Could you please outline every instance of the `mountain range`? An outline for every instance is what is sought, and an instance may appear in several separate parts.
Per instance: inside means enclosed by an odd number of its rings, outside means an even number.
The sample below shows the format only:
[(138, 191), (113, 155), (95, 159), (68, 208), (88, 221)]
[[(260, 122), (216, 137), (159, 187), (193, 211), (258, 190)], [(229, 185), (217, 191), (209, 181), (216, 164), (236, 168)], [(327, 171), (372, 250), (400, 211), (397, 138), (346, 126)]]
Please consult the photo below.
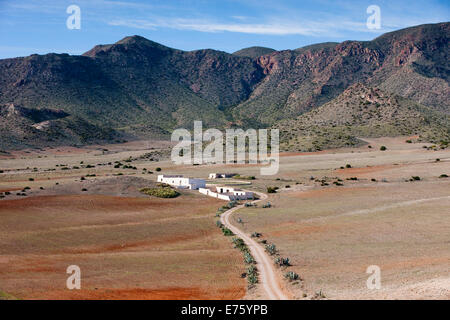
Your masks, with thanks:
[[(321, 43), (293, 50), (277, 51), (269, 48), (255, 47), (240, 50), (232, 54), (209, 49), (190, 51), (173, 49), (138, 36), (127, 37), (113, 44), (96, 46), (82, 55), (54, 54), (38, 55), (0, 60), (0, 148), (5, 149), (64, 144), (78, 144), (129, 139), (167, 137), (173, 129), (180, 127), (191, 128), (194, 120), (202, 120), (205, 127), (222, 128), (236, 126), (247, 128), (278, 127), (292, 132), (283, 136), (287, 145), (295, 146), (293, 134), (302, 133), (301, 129), (324, 126), (381, 126), (389, 122), (392, 128), (414, 126), (407, 130), (352, 130), (348, 135), (355, 144), (357, 134), (398, 134), (427, 132), (423, 136), (430, 140), (439, 138), (429, 136), (430, 132), (438, 132), (440, 139), (449, 139), (448, 118), (450, 114), (449, 67), (449, 48), (450, 22), (417, 26), (387, 33), (371, 41), (347, 41), (340, 43)], [(407, 115), (412, 110), (419, 113), (424, 122), (413, 122)], [(360, 96), (383, 96), (375, 103)], [(326, 114), (339, 115), (339, 123), (334, 123)], [(355, 110), (364, 121), (349, 119)], [(322, 144), (318, 148), (340, 145), (335, 142)]]

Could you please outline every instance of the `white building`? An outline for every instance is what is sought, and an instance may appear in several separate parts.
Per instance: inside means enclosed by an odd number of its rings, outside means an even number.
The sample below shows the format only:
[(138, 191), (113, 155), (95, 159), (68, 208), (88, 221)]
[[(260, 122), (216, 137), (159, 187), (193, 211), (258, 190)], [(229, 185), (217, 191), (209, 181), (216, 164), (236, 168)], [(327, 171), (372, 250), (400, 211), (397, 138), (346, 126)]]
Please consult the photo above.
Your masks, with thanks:
[(165, 183), (178, 188), (184, 188), (189, 189), (196, 190), (200, 188), (204, 188), (206, 186), (205, 181), (206, 180), (201, 179), (187, 178), (182, 175), (158, 175), (157, 181), (163, 183)]
[(209, 175), (209, 179), (228, 178), (231, 178), (237, 174), (235, 173), (210, 173)]
[(242, 200), (253, 199), (253, 192), (249, 192), (239, 189), (231, 187), (223, 186), (217, 186), (215, 189), (211, 188), (200, 188), (199, 191), (200, 193), (216, 198), (229, 201), (236, 200)]

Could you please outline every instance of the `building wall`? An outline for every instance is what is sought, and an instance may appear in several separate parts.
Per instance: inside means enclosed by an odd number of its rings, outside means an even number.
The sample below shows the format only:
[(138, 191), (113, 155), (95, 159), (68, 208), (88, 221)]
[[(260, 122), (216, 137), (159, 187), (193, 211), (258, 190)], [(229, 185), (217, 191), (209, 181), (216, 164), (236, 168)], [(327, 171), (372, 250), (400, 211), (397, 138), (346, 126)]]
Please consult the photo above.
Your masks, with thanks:
[(179, 187), (183, 187), (195, 190), (201, 187), (205, 187), (205, 181), (202, 179), (196, 179), (181, 177), (173, 177), (161, 175), (158, 175), (157, 181), (162, 183), (166, 183), (170, 185)]
[(229, 201), (236, 200), (245, 200), (249, 199), (253, 197), (253, 193), (251, 192), (244, 192), (240, 194), (222, 194), (211, 190), (206, 188), (200, 188), (199, 191), (200, 193), (216, 198)]

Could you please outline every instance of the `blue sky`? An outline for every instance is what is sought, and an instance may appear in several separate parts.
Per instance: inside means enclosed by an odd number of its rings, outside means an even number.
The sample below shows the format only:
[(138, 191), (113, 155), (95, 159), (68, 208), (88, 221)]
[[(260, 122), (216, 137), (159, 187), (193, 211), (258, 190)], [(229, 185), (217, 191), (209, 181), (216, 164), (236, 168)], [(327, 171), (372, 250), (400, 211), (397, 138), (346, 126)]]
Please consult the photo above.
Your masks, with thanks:
[[(370, 1), (318, 0), (314, 1), (290, 0), (221, 0), (151, 0), (147, 1), (133, 0), (70, 0), (0, 0), (0, 58), (4, 58), (52, 52), (75, 54), (81, 54), (97, 44), (113, 43), (126, 36), (138, 34), (152, 40), (177, 49), (190, 50), (209, 48), (231, 52), (250, 46), (264, 46), (276, 49), (292, 49), (319, 42), (353, 40), (370, 40), (383, 33), (414, 25), (450, 21), (450, 0), (392, 0)], [(81, 8), (81, 30), (69, 30), (66, 26), (67, 17), (66, 8), (73, 3)], [(381, 10), (381, 29), (373, 30), (367, 29), (366, 22), (369, 15), (366, 10), (369, 5), (378, 5)]]

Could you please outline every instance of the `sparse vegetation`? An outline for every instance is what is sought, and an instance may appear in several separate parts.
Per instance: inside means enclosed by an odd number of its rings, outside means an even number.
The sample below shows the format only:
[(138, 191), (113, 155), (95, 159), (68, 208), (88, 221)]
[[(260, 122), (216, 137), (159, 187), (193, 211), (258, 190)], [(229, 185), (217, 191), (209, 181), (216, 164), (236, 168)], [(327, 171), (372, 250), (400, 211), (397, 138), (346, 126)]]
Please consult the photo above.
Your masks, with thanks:
[(265, 251), (267, 252), (271, 255), (275, 255), (277, 253), (277, 249), (275, 244), (266, 244), (265, 247)]
[(277, 189), (279, 188), (277, 187), (267, 187), (267, 193), (276, 193)]
[(288, 271), (290, 272), (286, 272), (284, 276), (287, 280), (291, 281), (295, 281), (300, 279), (300, 276), (296, 273), (292, 271)]
[(148, 188), (144, 188), (140, 189), (140, 193), (141, 192), (148, 195), (157, 197), (162, 198), (174, 198), (180, 195), (180, 193), (171, 187), (165, 186), (158, 186), (160, 187)]
[(222, 231), (225, 236), (233, 236), (234, 234), (231, 230), (225, 227), (222, 227)]
[(276, 265), (282, 267), (286, 267), (291, 266), (290, 261), (290, 259), (288, 258), (277, 257), (274, 261)]

